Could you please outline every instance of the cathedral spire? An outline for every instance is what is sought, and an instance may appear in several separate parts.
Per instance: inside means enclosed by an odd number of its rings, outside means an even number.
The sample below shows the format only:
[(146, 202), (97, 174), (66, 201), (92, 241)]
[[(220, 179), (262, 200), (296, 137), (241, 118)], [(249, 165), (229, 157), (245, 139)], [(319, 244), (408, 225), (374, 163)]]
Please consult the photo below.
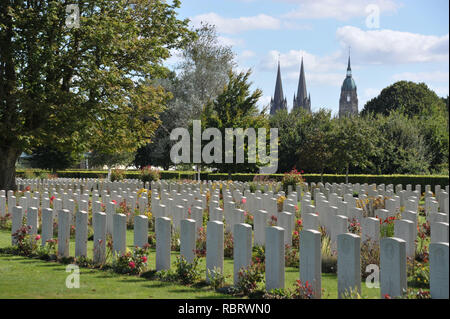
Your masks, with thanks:
[(350, 77), (352, 76), (351, 64), (350, 55), (350, 48), (349, 46), (349, 50), (348, 65), (347, 72), (347, 76)]
[(287, 103), (283, 93), (280, 64), (280, 59), (278, 62), (278, 67), (276, 83), (274, 96), (272, 100), (271, 99), (270, 112), (271, 115), (275, 114), (277, 110), (282, 109), (287, 109)]
[(294, 93), (294, 108), (302, 108), (310, 112), (311, 110), (310, 98), (308, 97), (306, 87), (306, 80), (304, 68), (303, 58), (302, 56), (301, 63), (300, 74), (298, 88), (296, 97)]
[(276, 83), (274, 98), (275, 103), (276, 102), (283, 101), (284, 99), (282, 84), (281, 75), (280, 65), (280, 61), (278, 61), (278, 69)]
[(300, 76), (299, 81), (297, 95), (297, 100), (301, 102), (303, 102), (307, 97), (306, 82), (304, 69), (303, 58), (302, 56), (301, 65)]

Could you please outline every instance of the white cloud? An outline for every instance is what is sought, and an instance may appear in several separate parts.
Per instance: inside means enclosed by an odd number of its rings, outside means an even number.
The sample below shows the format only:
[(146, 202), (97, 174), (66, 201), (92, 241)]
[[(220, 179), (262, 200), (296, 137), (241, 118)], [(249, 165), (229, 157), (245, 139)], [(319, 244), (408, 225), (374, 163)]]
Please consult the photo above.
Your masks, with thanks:
[(341, 54), (337, 53), (326, 56), (318, 56), (303, 50), (291, 50), (285, 54), (275, 50), (271, 50), (259, 63), (258, 68), (263, 71), (269, 71), (275, 74), (279, 58), (283, 78), (289, 81), (297, 82), (299, 78), (301, 61), (302, 57), (304, 62), (305, 74), (308, 83), (323, 85), (340, 86), (345, 77), (346, 67), (346, 60), (340, 61), (338, 59)]
[(239, 38), (232, 38), (228, 37), (218, 36), (217, 39), (222, 45), (229, 46), (243, 46), (244, 44), (244, 40)]
[(241, 58), (246, 59), (254, 57), (256, 55), (255, 52), (254, 52), (250, 50), (244, 50), (240, 55)]
[(449, 95), (449, 87), (447, 86), (442, 86), (444, 87), (438, 86), (434, 86), (430, 85), (429, 87), (439, 96), (441, 97), (445, 97)]
[(425, 35), (414, 33), (389, 30), (373, 30), (365, 31), (353, 26), (345, 26), (337, 29), (336, 35), (341, 44), (346, 47), (351, 46), (352, 50), (352, 56), (355, 56), (358, 61), (369, 64), (394, 64), (426, 62), (441, 62), (448, 61), (449, 55), (449, 33), (443, 36)]
[(274, 0), (278, 2), (298, 3), (299, 7), (296, 9), (291, 11), (284, 16), (287, 18), (315, 19), (332, 18), (343, 21), (356, 17), (362, 17), (367, 16), (366, 7), (369, 5), (376, 5), (379, 9), (379, 13), (388, 12), (396, 12), (401, 5), (393, 0), (323, 0), (319, 1), (315, 0)]
[(260, 14), (256, 16), (247, 17), (231, 18), (226, 18), (219, 15), (216, 13), (212, 12), (210, 13), (202, 14), (191, 18), (192, 23), (197, 26), (202, 22), (207, 22), (207, 23), (215, 25), (220, 33), (229, 34), (234, 34), (254, 30), (276, 30), (281, 28), (281, 21), (278, 19), (268, 15), (264, 14)]
[(431, 72), (407, 72), (395, 74), (391, 77), (395, 81), (400, 81), (402, 80), (418, 82), (443, 82), (448, 83), (449, 81), (449, 72), (439, 71), (433, 71)]
[(381, 91), (381, 89), (377, 88), (366, 88), (363, 93), (364, 93), (363, 97), (367, 100), (369, 100), (379, 95)]

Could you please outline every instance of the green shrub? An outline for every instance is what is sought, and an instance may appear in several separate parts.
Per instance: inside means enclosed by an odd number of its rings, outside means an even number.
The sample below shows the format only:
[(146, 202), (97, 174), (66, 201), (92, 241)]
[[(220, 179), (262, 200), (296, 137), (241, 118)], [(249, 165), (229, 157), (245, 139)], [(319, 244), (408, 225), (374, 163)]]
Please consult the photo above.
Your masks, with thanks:
[(117, 169), (115, 169), (111, 171), (110, 179), (112, 182), (117, 181), (123, 181), (125, 177), (125, 174), (123, 170)]
[(195, 257), (192, 263), (189, 263), (185, 258), (181, 256), (177, 256), (175, 263), (175, 272), (177, 280), (184, 284), (192, 284), (198, 281), (201, 277), (201, 272), (198, 268), (199, 264), (199, 258)]
[(238, 276), (238, 280), (237, 284), (235, 288), (235, 293), (241, 293), (245, 295), (248, 295), (254, 292), (258, 288), (258, 284), (264, 281), (264, 265), (260, 263), (253, 263), (248, 267), (244, 267), (239, 270)]
[(147, 166), (147, 167), (142, 168), (140, 172), (140, 177), (141, 181), (145, 183), (147, 182), (151, 183), (153, 181), (158, 181), (160, 178), (160, 174), (159, 170), (153, 169), (152, 170), (151, 166)]

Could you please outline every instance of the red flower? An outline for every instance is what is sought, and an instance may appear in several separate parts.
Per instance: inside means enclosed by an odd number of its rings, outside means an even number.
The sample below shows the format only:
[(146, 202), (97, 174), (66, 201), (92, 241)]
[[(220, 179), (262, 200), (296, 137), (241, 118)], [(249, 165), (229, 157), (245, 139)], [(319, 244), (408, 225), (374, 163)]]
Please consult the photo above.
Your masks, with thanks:
[(148, 257), (144, 256), (141, 258), (142, 262), (146, 263), (147, 262), (147, 258)]
[(112, 201), (116, 206), (117, 204), (116, 200), (112, 200)]
[(298, 231), (294, 231), (293, 235), (294, 233), (294, 236), (298, 236), (299, 235)]
[(391, 299), (390, 295), (389, 294), (385, 294), (384, 297), (386, 299)]
[(300, 226), (302, 226), (302, 220), (300, 219), (297, 220), (297, 225)]
[(36, 241), (41, 239), (41, 236), (39, 235), (38, 234), (35, 238)]
[(136, 266), (134, 262), (132, 261), (129, 262), (129, 267), (132, 269), (134, 269)]
[(30, 191), (31, 189), (30, 185), (29, 187), (28, 185), (25, 189), (25, 191)]
[(242, 200), (243, 205), (244, 204), (246, 203), (246, 199), (244, 197)]
[(55, 198), (55, 196), (52, 196), (50, 199), (51, 204)]
[(295, 205), (295, 209), (297, 212), (298, 208), (298, 205)]

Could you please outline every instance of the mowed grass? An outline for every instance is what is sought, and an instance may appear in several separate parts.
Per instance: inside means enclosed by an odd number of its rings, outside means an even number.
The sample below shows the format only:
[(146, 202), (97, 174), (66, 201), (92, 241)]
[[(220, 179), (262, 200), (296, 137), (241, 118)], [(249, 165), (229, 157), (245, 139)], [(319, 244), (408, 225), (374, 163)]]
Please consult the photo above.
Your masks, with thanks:
[[(0, 254), (0, 298), (92, 298), (145, 299), (150, 298), (167, 299), (232, 298), (232, 296), (216, 292), (208, 286), (202, 287), (192, 287), (142, 278), (135, 276), (118, 275), (110, 271), (80, 268), (80, 289), (67, 289), (65, 283), (68, 274), (65, 265), (23, 257)], [(323, 298), (337, 299), (337, 276), (333, 274), (322, 274)], [(299, 276), (299, 268), (286, 267), (285, 278), (285, 288), (292, 288)], [(224, 264), (224, 273), (227, 278), (227, 285), (233, 285), (233, 260), (225, 257)], [(6, 247), (11, 245), (11, 236), (9, 231), (0, 230), (0, 247)], [(367, 298), (379, 298), (379, 289), (368, 289), (362, 282), (362, 295)], [(149, 257), (149, 270), (155, 269), (155, 250), (151, 249)], [(133, 231), (127, 231), (127, 244), (129, 248), (133, 249)], [(199, 266), (204, 276), (206, 268), (206, 259), (201, 257)], [(92, 258), (93, 242), (88, 240), (88, 256)], [(74, 255), (75, 247), (74, 239), (70, 244), (71, 257)], [(179, 253), (171, 252), (171, 261), (174, 262)]]

